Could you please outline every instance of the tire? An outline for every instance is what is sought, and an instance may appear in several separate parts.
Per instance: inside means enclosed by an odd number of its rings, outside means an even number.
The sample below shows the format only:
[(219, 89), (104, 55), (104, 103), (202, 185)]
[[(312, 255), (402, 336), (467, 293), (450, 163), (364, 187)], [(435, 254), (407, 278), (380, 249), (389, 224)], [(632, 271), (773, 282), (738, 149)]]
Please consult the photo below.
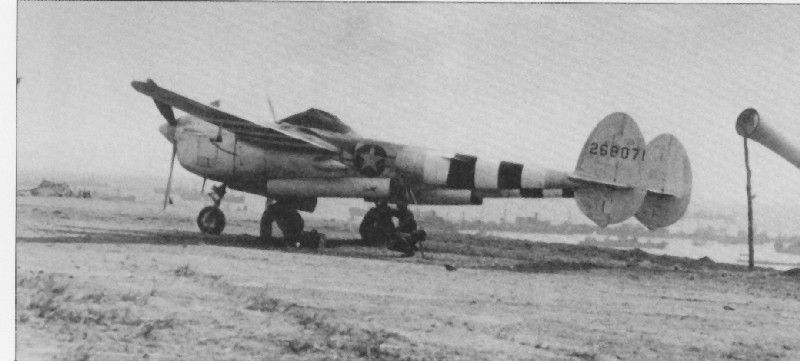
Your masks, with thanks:
[(277, 242), (272, 236), (272, 225), (274, 221), (274, 217), (271, 211), (267, 210), (263, 212), (260, 222), (260, 234), (259, 232), (260, 240), (267, 246), (278, 246)]
[(361, 244), (369, 246), (374, 246), (376, 242), (375, 241), (375, 236), (376, 232), (375, 225), (375, 220), (377, 211), (376, 208), (371, 208), (364, 216), (361, 223), (359, 227), (359, 233), (361, 237)]
[(209, 206), (202, 209), (199, 213), (197, 219), (197, 224), (200, 230), (203, 234), (220, 235), (226, 224), (224, 213), (218, 208), (214, 206)]
[(304, 226), (304, 221), (297, 210), (288, 210), (282, 213), (280, 218), (276, 219), (276, 223), (281, 230), (284, 235), (284, 240), (294, 240), (300, 235), (303, 230)]
[[(296, 240), (302, 232), (304, 226), (304, 222), (297, 210), (287, 210), (278, 208), (276, 209), (268, 209), (262, 215), (260, 223), (260, 237), (261, 241), (268, 246), (283, 247), (290, 241)], [(284, 235), (283, 240), (280, 240), (272, 236), (273, 222), (277, 225)]]
[(374, 231), (372, 226), (367, 225), (363, 225), (360, 229), (359, 231), (361, 239), (361, 243), (364, 245), (373, 245), (374, 241), (374, 236), (373, 238)]

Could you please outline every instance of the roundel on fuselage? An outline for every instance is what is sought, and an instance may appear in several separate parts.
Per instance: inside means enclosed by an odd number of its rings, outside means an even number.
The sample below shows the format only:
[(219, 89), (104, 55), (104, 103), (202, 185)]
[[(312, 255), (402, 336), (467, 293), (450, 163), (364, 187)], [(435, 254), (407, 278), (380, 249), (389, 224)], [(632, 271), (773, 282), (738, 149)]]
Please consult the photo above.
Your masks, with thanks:
[(387, 153), (383, 148), (377, 145), (368, 144), (360, 146), (356, 150), (356, 154), (354, 162), (356, 169), (363, 175), (369, 177), (376, 177), (382, 174), (386, 166), (386, 159)]

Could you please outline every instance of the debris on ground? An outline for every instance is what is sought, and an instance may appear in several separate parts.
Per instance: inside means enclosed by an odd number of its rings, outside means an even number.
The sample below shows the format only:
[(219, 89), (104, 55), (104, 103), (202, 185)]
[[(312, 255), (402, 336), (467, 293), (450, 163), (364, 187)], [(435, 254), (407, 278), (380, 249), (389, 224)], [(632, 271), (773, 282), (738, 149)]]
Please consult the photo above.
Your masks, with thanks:
[(800, 268), (795, 268), (782, 272), (783, 275), (793, 277), (800, 278)]
[(695, 264), (698, 266), (712, 266), (716, 264), (716, 262), (715, 262), (707, 256), (703, 256), (705, 257), (700, 258), (695, 261)]

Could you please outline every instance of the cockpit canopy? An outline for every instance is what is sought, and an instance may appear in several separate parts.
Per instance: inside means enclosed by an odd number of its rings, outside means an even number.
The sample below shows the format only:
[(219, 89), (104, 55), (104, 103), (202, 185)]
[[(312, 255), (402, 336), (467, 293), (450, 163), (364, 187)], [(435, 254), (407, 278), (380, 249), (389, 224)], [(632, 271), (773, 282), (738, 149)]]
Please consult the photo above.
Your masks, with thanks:
[(290, 116), (279, 121), (278, 123), (287, 123), (297, 126), (315, 129), (319, 129), (342, 134), (350, 133), (353, 130), (334, 115), (322, 110), (311, 108), (304, 112)]

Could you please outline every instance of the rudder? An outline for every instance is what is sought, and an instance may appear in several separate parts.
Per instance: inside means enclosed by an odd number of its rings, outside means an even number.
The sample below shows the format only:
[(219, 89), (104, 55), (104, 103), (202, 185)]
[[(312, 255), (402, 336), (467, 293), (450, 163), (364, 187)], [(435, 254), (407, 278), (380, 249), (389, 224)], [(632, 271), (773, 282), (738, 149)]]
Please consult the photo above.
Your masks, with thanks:
[(576, 202), (583, 213), (601, 227), (621, 222), (635, 214), (644, 200), (646, 193), (643, 179), (644, 161), (647, 151), (646, 144), (638, 126), (630, 116), (624, 113), (618, 112), (609, 115), (599, 122), (591, 133), (583, 147), (574, 174), (570, 179), (580, 184), (575, 191)]
[(691, 196), (692, 181), (691, 166), (686, 151), (677, 138), (670, 134), (661, 134), (652, 140), (647, 146), (648, 157), (645, 165), (644, 180), (648, 190), (643, 203), (635, 215), (638, 220), (650, 230), (671, 225), (683, 216), (688, 206)]

